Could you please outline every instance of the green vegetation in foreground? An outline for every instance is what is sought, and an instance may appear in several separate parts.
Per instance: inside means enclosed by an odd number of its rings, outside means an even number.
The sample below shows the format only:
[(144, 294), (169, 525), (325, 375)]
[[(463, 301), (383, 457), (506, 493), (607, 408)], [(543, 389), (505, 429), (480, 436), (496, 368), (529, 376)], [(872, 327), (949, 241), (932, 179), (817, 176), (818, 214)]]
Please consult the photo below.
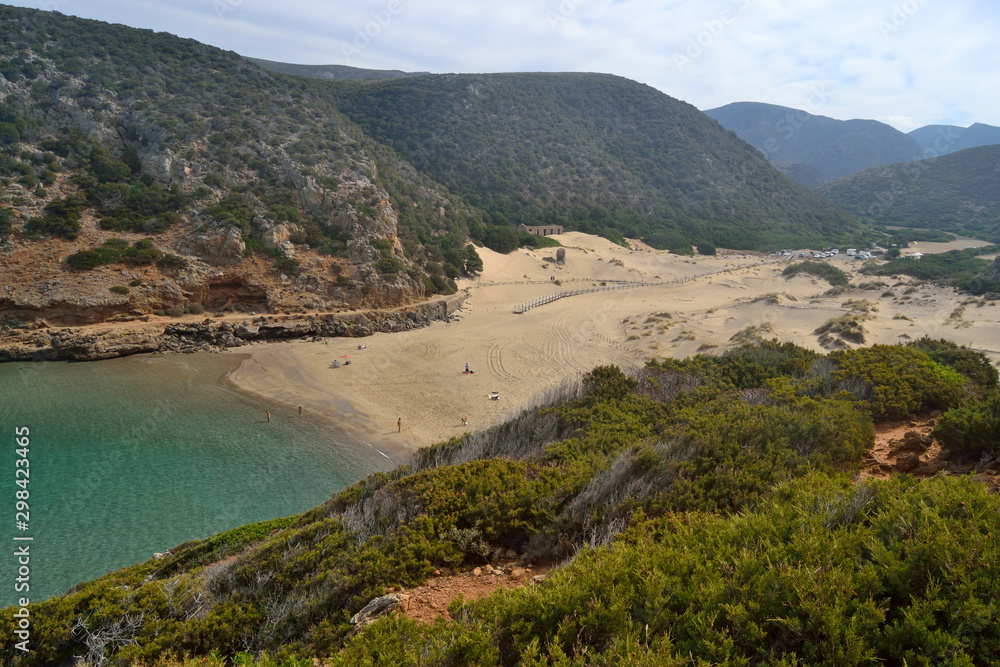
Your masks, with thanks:
[(844, 271), (826, 262), (805, 261), (786, 267), (781, 274), (787, 278), (803, 273), (816, 276), (827, 281), (831, 286), (838, 287), (846, 287), (849, 283), (849, 277)]
[[(987, 665), (1000, 653), (1000, 543), (1000, 500), (970, 479), (859, 481), (853, 478), (874, 438), (874, 422), (933, 409), (945, 410), (939, 430), (970, 446), (953, 450), (955, 457), (975, 455), (1000, 424), (996, 371), (983, 355), (944, 341), (923, 340), (908, 346), (878, 346), (823, 355), (789, 344), (767, 342), (717, 355), (656, 362), (630, 376), (615, 367), (598, 367), (550, 406), (527, 411), (507, 424), (419, 451), (409, 465), (364, 479), (301, 516), (248, 526), (172, 549), (167, 557), (120, 570), (32, 607), (33, 653), (24, 656), (5, 646), (4, 661), (14, 665), (56, 665), (83, 655), (94, 664), (133, 665), (311, 664), (315, 656), (332, 665), (459, 665), (920, 664)], [(417, 586), (434, 573), (482, 564), (496, 548), (517, 548), (529, 560), (566, 563), (545, 582), (475, 602), (458, 600), (449, 607), (454, 620), (429, 626), (391, 615), (354, 634), (348, 618), (390, 587)], [(4, 624), (14, 622), (10, 608), (2, 612)]]

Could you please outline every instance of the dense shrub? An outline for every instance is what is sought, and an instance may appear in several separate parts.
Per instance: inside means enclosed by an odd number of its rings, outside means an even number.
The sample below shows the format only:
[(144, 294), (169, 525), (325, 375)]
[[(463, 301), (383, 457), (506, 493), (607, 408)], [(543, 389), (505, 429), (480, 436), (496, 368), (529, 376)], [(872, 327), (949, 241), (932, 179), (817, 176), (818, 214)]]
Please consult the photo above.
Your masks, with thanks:
[(180, 270), (186, 268), (188, 264), (187, 260), (177, 255), (166, 253), (157, 261), (157, 265), (164, 270)]
[(482, 239), (484, 245), (498, 253), (506, 254), (515, 250), (519, 247), (520, 239), (517, 231), (512, 226), (500, 225), (490, 225), (485, 230)]
[(119, 249), (105, 245), (91, 250), (86, 250), (80, 251), (69, 256), (66, 261), (69, 267), (76, 270), (89, 270), (97, 267), (103, 265), (115, 263), (122, 261), (122, 255)]
[(8, 208), (4, 207), (0, 207), (0, 239), (3, 239), (10, 235), (12, 228), (12, 224), (14, 220), (14, 213)]
[(996, 368), (988, 358), (983, 353), (943, 339), (935, 340), (925, 337), (907, 344), (922, 351), (935, 361), (951, 368), (961, 374), (977, 387), (983, 390), (989, 390), (997, 387), (1000, 376)]
[(957, 372), (932, 360), (928, 354), (914, 347), (876, 345), (871, 347), (829, 353), (829, 359), (837, 366), (830, 376), (838, 383), (837, 388), (848, 390), (868, 402), (875, 420), (902, 419), (922, 411), (937, 409), (944, 410), (959, 404), (963, 396), (964, 378)]
[(379, 260), (374, 264), (374, 268), (381, 274), (388, 275), (393, 275), (403, 271), (405, 267), (402, 262), (392, 257), (388, 257)]
[(80, 218), (82, 212), (85, 208), (86, 202), (76, 195), (70, 195), (64, 198), (56, 198), (47, 203), (43, 210), (44, 216), (40, 218), (33, 218), (26, 223), (24, 231), (30, 235), (47, 235), (58, 236), (74, 240), (81, 228)]
[(204, 211), (215, 219), (220, 225), (237, 227), (242, 230), (245, 235), (249, 234), (251, 230), (250, 223), (254, 215), (245, 198), (238, 194), (232, 193), (225, 196), (218, 202), (205, 206)]
[(985, 453), (994, 457), (1000, 454), (1000, 393), (994, 391), (982, 400), (974, 400), (961, 407), (950, 410), (943, 415), (936, 426), (933, 435), (956, 456), (961, 457), (973, 456), (977, 458)]
[(825, 280), (831, 285), (835, 287), (839, 286), (846, 287), (849, 283), (848, 275), (844, 271), (833, 265), (825, 262), (805, 261), (786, 267), (781, 274), (786, 277), (791, 277), (803, 273), (815, 276)]

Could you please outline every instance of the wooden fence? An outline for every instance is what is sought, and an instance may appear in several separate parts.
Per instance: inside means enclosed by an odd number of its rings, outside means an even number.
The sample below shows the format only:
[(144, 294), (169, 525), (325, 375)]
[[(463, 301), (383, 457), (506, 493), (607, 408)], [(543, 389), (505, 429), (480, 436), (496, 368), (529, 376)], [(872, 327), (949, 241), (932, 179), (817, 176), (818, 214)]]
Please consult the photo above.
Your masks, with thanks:
[(637, 288), (642, 287), (681, 284), (694, 280), (724, 273), (732, 272), (772, 263), (779, 260), (767, 260), (759, 262), (710, 271), (665, 281), (655, 281), (617, 282), (593, 287), (553, 292), (516, 306), (513, 311), (516, 314), (522, 314), (529, 310), (563, 298), (584, 294)]

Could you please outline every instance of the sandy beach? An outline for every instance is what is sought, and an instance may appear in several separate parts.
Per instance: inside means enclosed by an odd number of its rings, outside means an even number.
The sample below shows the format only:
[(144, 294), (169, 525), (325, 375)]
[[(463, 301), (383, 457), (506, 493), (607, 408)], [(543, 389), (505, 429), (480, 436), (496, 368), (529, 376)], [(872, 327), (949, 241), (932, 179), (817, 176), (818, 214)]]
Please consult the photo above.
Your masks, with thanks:
[[(682, 257), (634, 243), (631, 250), (579, 232), (556, 237), (566, 249), (565, 265), (555, 264), (555, 247), (500, 255), (481, 247), (484, 269), (480, 278), (458, 283), (470, 296), (452, 320), (409, 332), (310, 342), (257, 344), (236, 353), (250, 355), (229, 378), (236, 387), (275, 402), (276, 409), (294, 411), (300, 403), (311, 415), (332, 419), (355, 436), (402, 463), (413, 450), (498, 423), (601, 364), (636, 367), (652, 357), (685, 357), (701, 352), (719, 352), (750, 338), (775, 338), (825, 352), (815, 330), (831, 319), (854, 313), (862, 318), (866, 344), (901, 342), (929, 335), (984, 350), (996, 361), (1000, 356), (996, 304), (906, 278), (878, 278), (856, 274), (862, 263), (842, 255), (825, 260), (852, 274), (852, 283), (865, 287), (832, 294), (828, 283), (806, 275), (785, 280), (780, 271), (800, 258), (722, 251), (715, 257)], [(515, 315), (516, 306), (558, 291), (616, 286), (616, 281), (645, 281), (665, 284), (573, 295)], [(955, 245), (921, 243), (920, 252), (937, 252)], [(332, 367), (346, 355), (352, 364)], [(960, 247), (983, 242), (959, 240)]]

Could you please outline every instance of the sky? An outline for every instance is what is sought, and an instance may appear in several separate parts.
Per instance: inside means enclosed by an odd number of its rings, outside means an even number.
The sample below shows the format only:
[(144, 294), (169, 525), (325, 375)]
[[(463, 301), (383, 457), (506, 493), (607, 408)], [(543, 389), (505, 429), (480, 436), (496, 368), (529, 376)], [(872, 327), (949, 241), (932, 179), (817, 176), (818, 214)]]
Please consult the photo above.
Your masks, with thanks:
[(879, 120), (906, 132), (931, 123), (966, 126), (976, 121), (1000, 126), (1000, 5), (991, 0), (541, 0), (468, 1), (440, 0), (357, 0), (350, 2), (301, 0), (37, 0), (11, 4), (172, 33), (252, 57), (302, 64), (336, 64), (367, 68), (436, 72), (589, 71), (615, 74), (649, 85), (704, 110), (739, 101), (767, 102), (841, 119), (866, 118)]

